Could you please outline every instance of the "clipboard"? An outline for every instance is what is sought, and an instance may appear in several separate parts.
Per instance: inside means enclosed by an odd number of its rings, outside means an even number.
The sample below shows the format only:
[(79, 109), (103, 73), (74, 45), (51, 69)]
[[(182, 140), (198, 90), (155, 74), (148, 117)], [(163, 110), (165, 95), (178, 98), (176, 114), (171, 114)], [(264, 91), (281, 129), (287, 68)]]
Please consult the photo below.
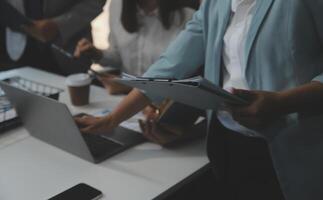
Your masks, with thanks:
[(189, 79), (180, 80), (168, 79), (152, 78), (138, 77), (134, 77), (130, 75), (124, 74), (123, 78), (115, 80), (116, 82), (145, 91), (145, 92), (153, 95), (171, 99), (178, 102), (195, 107), (201, 109), (205, 110), (206, 109), (217, 110), (220, 106), (229, 104), (240, 105), (246, 105), (249, 103), (240, 97), (232, 94), (228, 92), (220, 87), (215, 85), (209, 81), (199, 76)]

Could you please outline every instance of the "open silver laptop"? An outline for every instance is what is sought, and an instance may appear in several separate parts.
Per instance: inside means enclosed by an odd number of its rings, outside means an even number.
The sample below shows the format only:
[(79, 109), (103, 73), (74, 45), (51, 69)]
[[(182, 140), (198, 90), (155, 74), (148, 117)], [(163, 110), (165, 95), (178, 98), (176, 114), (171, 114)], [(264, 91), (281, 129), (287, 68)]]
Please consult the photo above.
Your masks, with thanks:
[(131, 130), (121, 127), (117, 128), (110, 133), (107, 133), (103, 135), (98, 135), (82, 134), (76, 124), (69, 110), (66, 105), (55, 100), (22, 90), (1, 81), (0, 86), (4, 91), (16, 110), (25, 127), (33, 137), (37, 138), (45, 142), (91, 162), (98, 163), (128, 148), (143, 142), (145, 140), (141, 134)]

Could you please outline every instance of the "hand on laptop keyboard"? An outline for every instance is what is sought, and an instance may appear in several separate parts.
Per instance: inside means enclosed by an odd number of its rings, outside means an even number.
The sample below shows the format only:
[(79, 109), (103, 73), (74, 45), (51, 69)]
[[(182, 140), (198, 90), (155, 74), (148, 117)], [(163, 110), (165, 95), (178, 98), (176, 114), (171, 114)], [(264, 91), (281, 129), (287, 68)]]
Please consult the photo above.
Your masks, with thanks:
[(91, 134), (104, 134), (110, 132), (115, 128), (117, 127), (117, 125), (113, 123), (113, 121), (110, 116), (100, 117), (96, 117), (88, 115), (84, 115), (82, 116), (78, 116), (74, 118), (79, 128), (82, 133)]

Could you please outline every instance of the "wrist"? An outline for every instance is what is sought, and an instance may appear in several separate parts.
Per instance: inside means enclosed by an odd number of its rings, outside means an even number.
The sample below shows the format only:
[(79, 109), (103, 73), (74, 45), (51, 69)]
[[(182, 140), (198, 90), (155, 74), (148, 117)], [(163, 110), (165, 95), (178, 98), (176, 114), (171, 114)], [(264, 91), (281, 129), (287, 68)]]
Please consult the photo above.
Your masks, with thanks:
[(121, 123), (119, 119), (118, 121), (118, 117), (113, 113), (112, 113), (108, 115), (104, 118), (104, 120), (109, 122), (110, 126), (114, 128), (116, 127)]
[(287, 115), (296, 112), (293, 99), (294, 98), (292, 94), (288, 91), (280, 91), (282, 92), (278, 92), (277, 99), (277, 100), (279, 103), (279, 108), (282, 115)]

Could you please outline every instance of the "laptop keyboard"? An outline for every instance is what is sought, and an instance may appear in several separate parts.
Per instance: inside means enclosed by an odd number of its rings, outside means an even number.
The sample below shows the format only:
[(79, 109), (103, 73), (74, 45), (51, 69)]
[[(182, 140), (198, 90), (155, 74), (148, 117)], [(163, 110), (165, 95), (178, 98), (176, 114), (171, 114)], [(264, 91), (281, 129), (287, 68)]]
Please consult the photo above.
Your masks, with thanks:
[(119, 151), (123, 148), (123, 146), (112, 141), (101, 137), (102, 136), (87, 134), (82, 134), (86, 143), (88, 146), (93, 156), (93, 157), (98, 158), (104, 157), (108, 154), (112, 154)]

